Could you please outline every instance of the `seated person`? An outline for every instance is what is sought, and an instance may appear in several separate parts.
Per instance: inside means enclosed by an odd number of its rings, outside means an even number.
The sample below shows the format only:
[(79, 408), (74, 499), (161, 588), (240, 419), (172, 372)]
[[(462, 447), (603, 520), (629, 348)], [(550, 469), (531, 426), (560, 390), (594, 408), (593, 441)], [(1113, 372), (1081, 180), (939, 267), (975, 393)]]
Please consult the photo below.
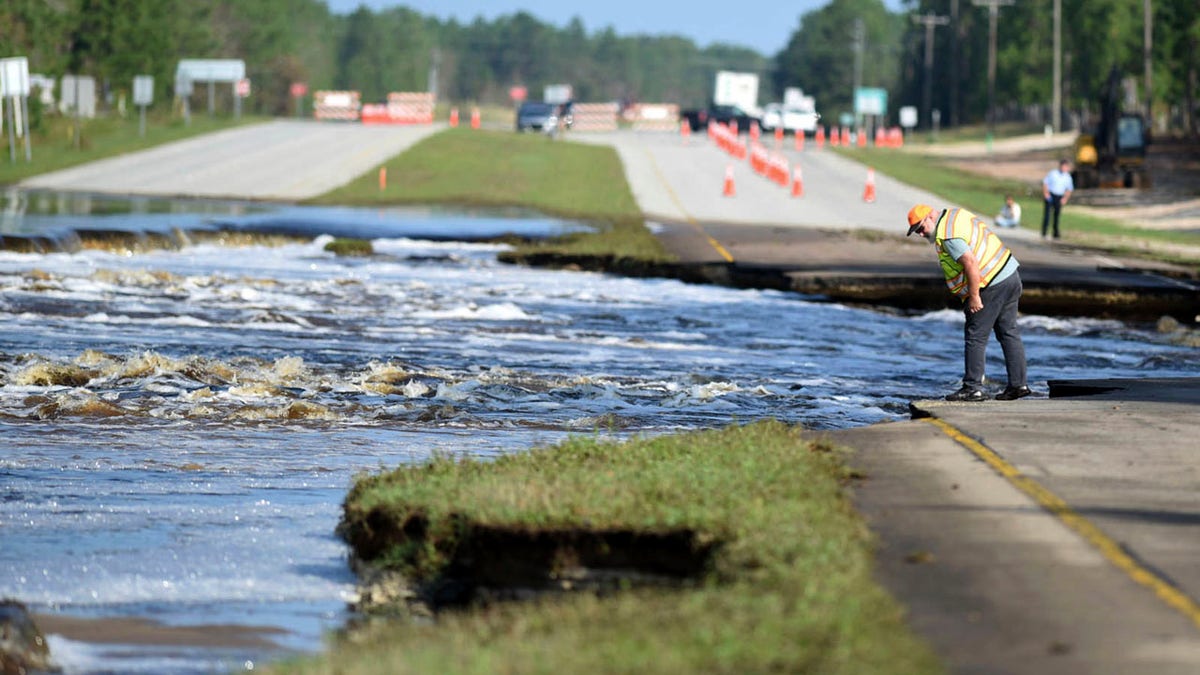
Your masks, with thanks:
[(1012, 195), (1006, 195), (1005, 202), (995, 220), (996, 227), (1014, 228), (1019, 226), (1021, 217), (1021, 208), (1019, 204), (1014, 201)]

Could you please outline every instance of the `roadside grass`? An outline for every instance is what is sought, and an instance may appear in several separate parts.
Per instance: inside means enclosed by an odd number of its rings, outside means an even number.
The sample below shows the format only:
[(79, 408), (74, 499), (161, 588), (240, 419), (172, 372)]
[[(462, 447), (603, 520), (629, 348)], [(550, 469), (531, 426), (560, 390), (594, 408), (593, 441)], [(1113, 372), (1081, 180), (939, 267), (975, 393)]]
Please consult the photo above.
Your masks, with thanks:
[[(1025, 201), (1027, 205), (1021, 228), (1040, 231), (1041, 213), (1041, 193), (1032, 182), (1007, 180), (966, 172), (939, 158), (914, 152), (898, 152), (892, 149), (870, 147), (838, 149), (840, 153), (905, 183), (919, 187), (987, 217), (992, 216), (1008, 192)], [(1147, 256), (1157, 259), (1200, 266), (1200, 258), (1174, 255), (1169, 252), (1148, 250), (1142, 244), (1178, 244), (1200, 248), (1200, 234), (1126, 226), (1112, 220), (1081, 213), (1069, 206), (1061, 212), (1060, 227), (1070, 238), (1079, 235), (1083, 243), (1115, 252)]]
[(0, 152), (0, 185), (12, 184), (34, 175), (55, 171), (121, 154), (138, 151), (169, 142), (237, 126), (267, 121), (271, 118), (246, 115), (237, 120), (227, 116), (209, 117), (205, 114), (193, 114), (191, 124), (186, 126), (182, 118), (160, 114), (147, 114), (145, 137), (139, 134), (139, 117), (136, 108), (124, 117), (114, 115), (80, 121), (79, 148), (75, 146), (75, 123), (72, 117), (45, 114), (42, 121), (42, 130), (32, 132), (30, 139), (32, 161), (26, 162), (23, 140), (18, 139), (15, 162), (11, 161), (7, 133), (3, 137)]
[(444, 204), (471, 207), (526, 207), (556, 217), (586, 221), (595, 226), (595, 233), (575, 234), (542, 242), (520, 244), (518, 251), (575, 255), (598, 255), (654, 261), (668, 258), (659, 241), (644, 227), (642, 216), (626, 182), (621, 162), (612, 148), (550, 139), (541, 134), (518, 134), (511, 131), (474, 130), (462, 127), (433, 134), (386, 163), (386, 188), (381, 190), (377, 172), (370, 172), (310, 203), (351, 205)]
[(744, 426), (619, 442), (583, 438), (490, 461), (442, 459), (360, 479), (345, 502), (344, 530), (397, 526), (413, 515), (426, 519), (425, 534), (378, 553), (377, 559), (420, 580), (436, 579), (475, 528), (500, 528), (523, 533), (578, 529), (654, 533), (692, 530), (700, 540), (716, 543), (707, 571), (685, 587), (633, 589), (609, 594), (582, 592), (441, 612), (434, 622), (376, 621), (342, 639), (321, 656), (275, 665), (272, 672), (344, 674), (542, 672), (798, 672), (831, 674), (944, 672), (930, 649), (905, 627), (902, 608), (872, 580), (872, 536), (847, 499), (845, 484), (852, 478), (837, 448), (803, 437), (797, 428), (769, 420)]

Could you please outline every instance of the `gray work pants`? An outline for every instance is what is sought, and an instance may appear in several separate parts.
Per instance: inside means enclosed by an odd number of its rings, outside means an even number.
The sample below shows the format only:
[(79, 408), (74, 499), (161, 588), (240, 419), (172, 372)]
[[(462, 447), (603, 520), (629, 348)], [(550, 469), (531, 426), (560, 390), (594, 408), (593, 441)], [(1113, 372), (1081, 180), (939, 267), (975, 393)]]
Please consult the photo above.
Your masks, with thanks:
[(986, 349), (990, 333), (994, 331), (1003, 351), (1009, 387), (1026, 386), (1026, 362), (1023, 344), (1017, 324), (1018, 304), (1023, 288), (1018, 271), (997, 284), (993, 284), (981, 289), (980, 295), (984, 306), (979, 312), (971, 313), (964, 310), (966, 321), (964, 331), (965, 346), (964, 350), (965, 370), (963, 380), (964, 386), (981, 390), (985, 369)]

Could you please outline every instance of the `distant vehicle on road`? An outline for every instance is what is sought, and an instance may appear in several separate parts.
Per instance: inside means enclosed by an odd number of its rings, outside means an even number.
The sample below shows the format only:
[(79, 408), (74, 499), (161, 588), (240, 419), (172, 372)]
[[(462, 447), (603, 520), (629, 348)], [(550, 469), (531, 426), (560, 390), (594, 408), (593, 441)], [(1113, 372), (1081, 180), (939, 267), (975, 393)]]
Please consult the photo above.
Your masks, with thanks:
[(559, 121), (559, 106), (555, 104), (542, 102), (525, 102), (519, 107), (516, 118), (516, 132), (531, 130), (549, 133), (556, 131)]
[(788, 106), (778, 103), (766, 104), (761, 120), (761, 126), (764, 131), (773, 131), (777, 128), (783, 128), (784, 132), (814, 134), (821, 116), (813, 110), (800, 107)]
[(570, 129), (573, 125), (573, 117), (574, 105), (572, 100), (561, 104), (541, 102), (527, 102), (522, 104), (518, 110), (516, 122), (516, 131), (534, 130), (553, 135), (565, 129)]
[(706, 109), (700, 110), (684, 110), (680, 115), (686, 121), (692, 131), (700, 131), (706, 129), (709, 122), (713, 121), (723, 124), (728, 124), (733, 121), (737, 122), (739, 132), (748, 132), (752, 126), (762, 127), (758, 117), (734, 105), (713, 105)]

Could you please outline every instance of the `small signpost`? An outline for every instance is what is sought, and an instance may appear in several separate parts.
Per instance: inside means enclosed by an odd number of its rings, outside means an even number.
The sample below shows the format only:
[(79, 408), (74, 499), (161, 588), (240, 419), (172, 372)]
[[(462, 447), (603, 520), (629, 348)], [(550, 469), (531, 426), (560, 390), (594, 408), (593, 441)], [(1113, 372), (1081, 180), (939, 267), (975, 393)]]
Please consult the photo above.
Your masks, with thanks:
[(907, 133), (911, 134), (913, 128), (917, 126), (919, 119), (919, 114), (916, 106), (904, 106), (899, 109), (899, 121), (900, 125)]
[(293, 82), (290, 87), (290, 95), (295, 101), (296, 116), (299, 118), (302, 114), (302, 103), (303, 97), (308, 93), (308, 86), (306, 82)]
[(139, 107), (139, 137), (145, 137), (146, 115), (146, 107), (153, 103), (153, 76), (149, 75), (138, 75), (134, 77), (133, 86), (133, 103)]
[(28, 68), (28, 61), (26, 57), (0, 58), (0, 116), (3, 116), (3, 100), (8, 99), (8, 120), (10, 155), (10, 163), (16, 163), (16, 145), (18, 136), (24, 138), (25, 155), (27, 162), (31, 161), (31, 152), (27, 100), (30, 93), (30, 80)]
[(185, 72), (178, 69), (175, 76), (174, 89), (175, 98), (182, 102), (182, 110), (184, 118), (185, 126), (190, 126), (190, 98), (193, 91), (192, 81), (189, 75)]
[(250, 95), (251, 91), (251, 81), (247, 78), (240, 78), (235, 84), (235, 119), (240, 119), (242, 104), (242, 100)]

